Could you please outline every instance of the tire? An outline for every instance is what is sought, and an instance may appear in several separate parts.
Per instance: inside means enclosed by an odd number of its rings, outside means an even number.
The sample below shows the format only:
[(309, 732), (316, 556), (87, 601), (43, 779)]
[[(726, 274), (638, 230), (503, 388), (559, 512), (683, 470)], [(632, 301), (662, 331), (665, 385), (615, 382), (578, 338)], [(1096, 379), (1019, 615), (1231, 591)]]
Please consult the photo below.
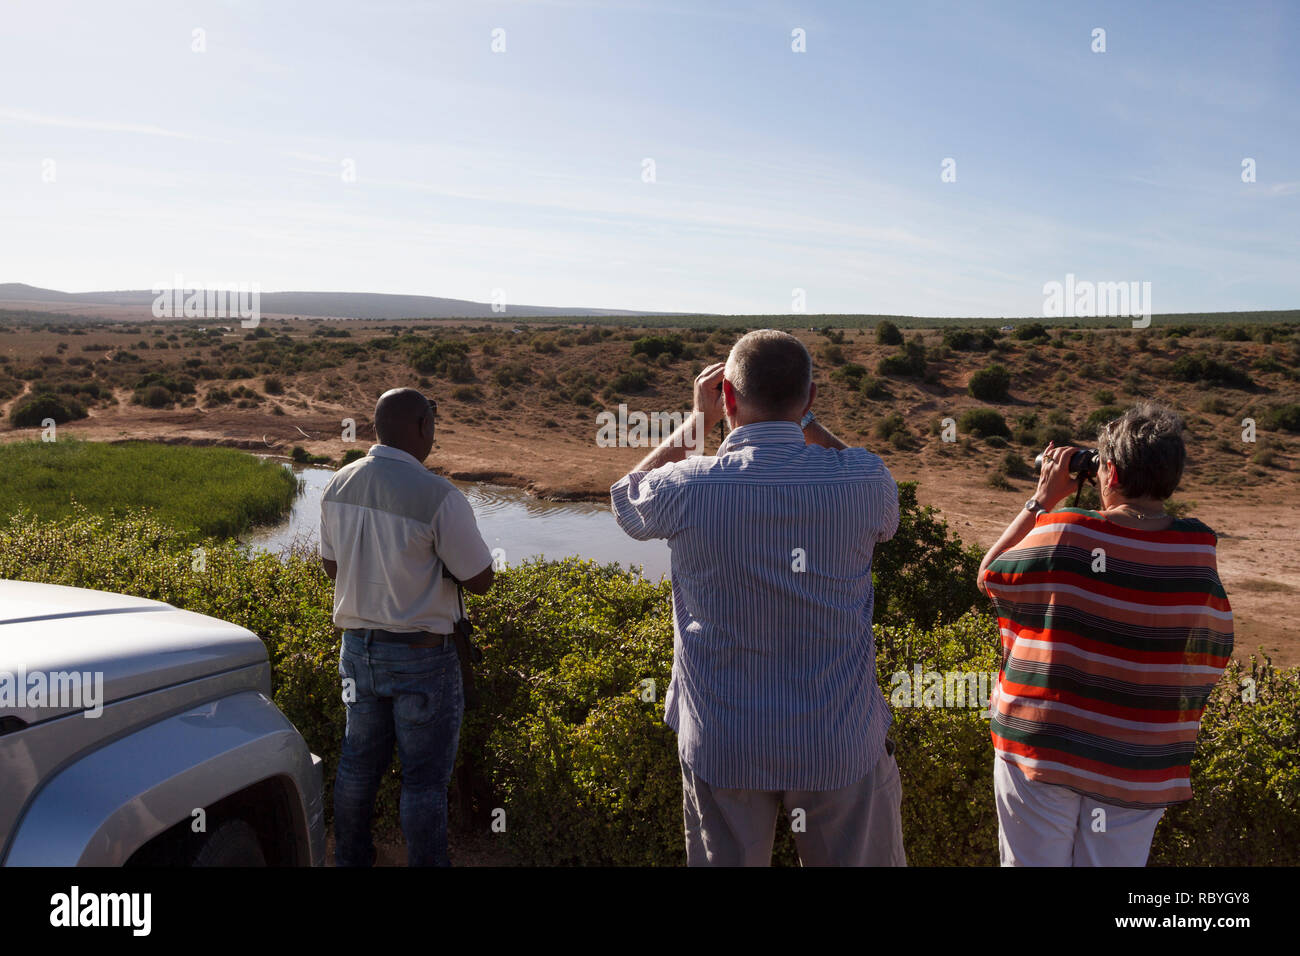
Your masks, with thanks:
[(255, 830), (242, 819), (233, 819), (221, 823), (204, 841), (193, 858), (191, 865), (195, 867), (263, 867), (267, 864)]

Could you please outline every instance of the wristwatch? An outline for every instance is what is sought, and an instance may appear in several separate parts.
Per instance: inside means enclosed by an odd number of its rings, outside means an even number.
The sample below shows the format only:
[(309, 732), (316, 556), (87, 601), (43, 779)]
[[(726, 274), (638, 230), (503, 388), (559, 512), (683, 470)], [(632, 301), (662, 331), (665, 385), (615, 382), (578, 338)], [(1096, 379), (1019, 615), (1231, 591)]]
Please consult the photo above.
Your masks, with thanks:
[(1024, 508), (1036, 517), (1040, 514), (1046, 513), (1046, 509), (1034, 498), (1030, 498), (1026, 503)]
[(810, 423), (816, 420), (811, 408), (802, 417), (799, 422), (801, 429), (806, 429)]

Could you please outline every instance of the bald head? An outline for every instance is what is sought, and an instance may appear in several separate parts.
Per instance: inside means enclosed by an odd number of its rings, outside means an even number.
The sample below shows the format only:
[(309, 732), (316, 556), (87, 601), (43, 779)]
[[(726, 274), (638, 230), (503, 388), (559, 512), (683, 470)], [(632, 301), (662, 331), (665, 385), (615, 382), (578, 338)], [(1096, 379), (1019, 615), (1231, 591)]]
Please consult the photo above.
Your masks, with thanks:
[(377, 438), (380, 443), (408, 452), (422, 462), (432, 448), (434, 425), (434, 407), (426, 397), (416, 389), (399, 388), (387, 391), (380, 396), (375, 407), (374, 420)]

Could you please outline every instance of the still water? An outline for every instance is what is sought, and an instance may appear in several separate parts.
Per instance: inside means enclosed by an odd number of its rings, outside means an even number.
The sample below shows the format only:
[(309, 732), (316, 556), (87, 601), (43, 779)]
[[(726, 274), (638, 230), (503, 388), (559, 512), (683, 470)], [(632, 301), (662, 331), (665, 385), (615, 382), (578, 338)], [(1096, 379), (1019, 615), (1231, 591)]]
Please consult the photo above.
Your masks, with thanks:
[[(617, 526), (608, 504), (592, 502), (548, 502), (531, 497), (519, 489), (490, 484), (454, 481), (474, 510), (481, 534), (490, 549), (502, 549), (505, 564), (514, 565), (537, 555), (552, 559), (573, 555), (603, 563), (617, 562), (625, 567), (639, 567), (647, 578), (656, 580), (669, 572), (669, 549), (664, 541), (641, 542), (630, 538)], [(320, 502), (324, 487), (335, 472), (331, 468), (289, 465), (299, 478), (301, 491), (288, 518), (278, 525), (258, 529), (245, 537), (248, 545), (275, 553), (299, 541), (315, 549), (319, 543)]]

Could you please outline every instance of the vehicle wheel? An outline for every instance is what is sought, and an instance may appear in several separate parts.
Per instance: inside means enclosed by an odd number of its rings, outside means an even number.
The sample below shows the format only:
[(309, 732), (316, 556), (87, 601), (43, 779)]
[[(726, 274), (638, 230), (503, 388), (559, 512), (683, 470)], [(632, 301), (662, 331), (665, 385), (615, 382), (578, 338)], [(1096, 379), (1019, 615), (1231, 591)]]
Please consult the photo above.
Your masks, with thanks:
[(191, 865), (197, 867), (261, 867), (267, 864), (255, 831), (246, 821), (238, 819), (222, 822), (205, 840), (196, 854)]

